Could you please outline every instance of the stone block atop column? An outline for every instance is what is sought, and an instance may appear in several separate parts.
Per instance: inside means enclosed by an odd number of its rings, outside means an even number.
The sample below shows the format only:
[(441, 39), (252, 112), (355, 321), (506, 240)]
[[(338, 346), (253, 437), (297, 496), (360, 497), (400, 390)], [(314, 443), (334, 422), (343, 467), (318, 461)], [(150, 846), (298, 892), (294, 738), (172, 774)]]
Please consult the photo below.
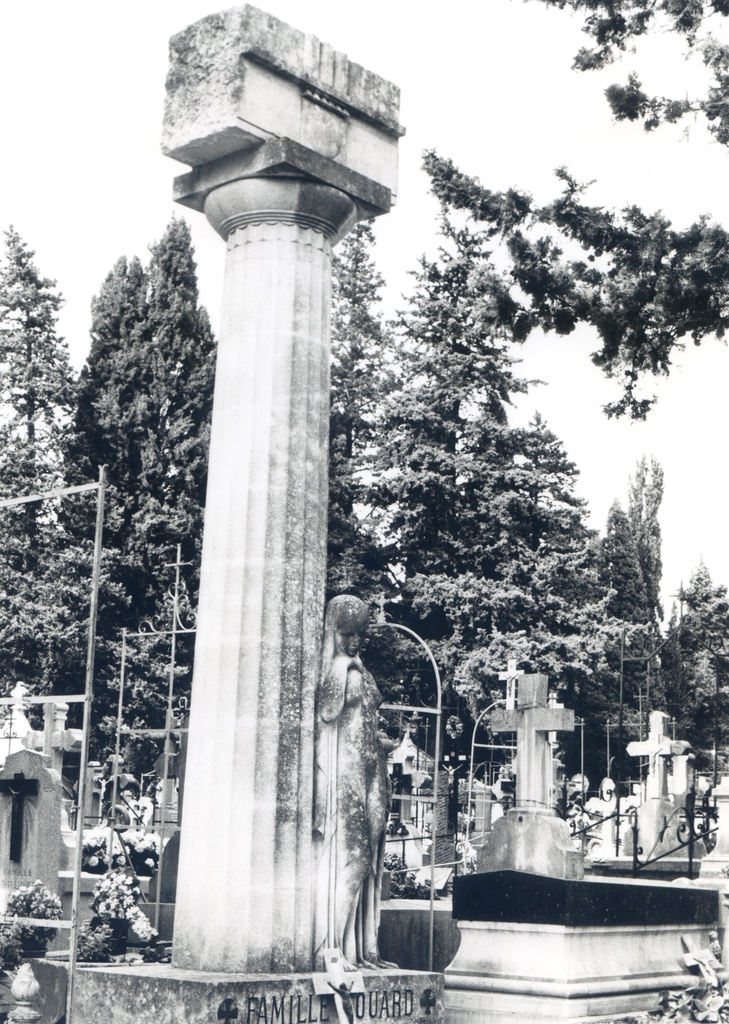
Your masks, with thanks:
[(291, 174), (337, 187), (355, 199), (365, 217), (387, 212), (394, 201), (397, 178), (397, 141), (404, 132), (398, 122), (400, 88), (349, 60), (346, 55), (249, 4), (201, 19), (171, 39), (162, 149), (169, 156), (195, 168), (175, 181), (175, 200), (201, 211), (207, 194), (215, 187), (240, 178)]

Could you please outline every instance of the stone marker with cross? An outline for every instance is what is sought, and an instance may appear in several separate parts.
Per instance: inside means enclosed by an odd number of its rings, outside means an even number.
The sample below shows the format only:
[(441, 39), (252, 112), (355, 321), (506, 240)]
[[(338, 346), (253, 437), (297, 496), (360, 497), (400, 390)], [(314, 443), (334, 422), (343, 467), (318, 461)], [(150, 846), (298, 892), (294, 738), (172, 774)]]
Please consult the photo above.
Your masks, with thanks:
[(51, 758), (51, 767), (62, 775), (64, 753), (81, 751), (83, 735), (82, 730), (65, 728), (70, 705), (59, 698), (59, 703), (44, 703), (44, 730), (30, 730), (25, 736), (24, 745), (27, 749), (39, 750)]
[(518, 870), (564, 878), (580, 878), (584, 876), (583, 854), (573, 848), (568, 826), (556, 813), (552, 805), (553, 771), (549, 733), (574, 730), (574, 712), (559, 706), (549, 706), (547, 675), (522, 675), (518, 683), (517, 706), (512, 710), (495, 710), (490, 720), (493, 733), (517, 732), (516, 781), (516, 805), (494, 822), (489, 843), (479, 853), (479, 871)]
[[(627, 746), (627, 753), (632, 757), (648, 757), (648, 769), (643, 800), (638, 810), (638, 842), (643, 851), (642, 858), (651, 858), (674, 851), (677, 857), (687, 854), (678, 848), (681, 842), (679, 830), (683, 820), (681, 810), (685, 805), (686, 795), (693, 782), (693, 757), (690, 753), (691, 745), (686, 741), (672, 739), (668, 734), (669, 716), (661, 711), (653, 711), (650, 715), (649, 735), (646, 741), (632, 741)], [(632, 856), (633, 837), (630, 831), (625, 838), (624, 854)], [(705, 853), (703, 843), (697, 843), (693, 855), (698, 859)]]
[(58, 876), (62, 849), (61, 826), (61, 808), (62, 792), (60, 775), (50, 767), (50, 758), (36, 751), (22, 750), (12, 754), (7, 758), (0, 774), (0, 913), (4, 911), (9, 893), (40, 878), (51, 891), (58, 891)]

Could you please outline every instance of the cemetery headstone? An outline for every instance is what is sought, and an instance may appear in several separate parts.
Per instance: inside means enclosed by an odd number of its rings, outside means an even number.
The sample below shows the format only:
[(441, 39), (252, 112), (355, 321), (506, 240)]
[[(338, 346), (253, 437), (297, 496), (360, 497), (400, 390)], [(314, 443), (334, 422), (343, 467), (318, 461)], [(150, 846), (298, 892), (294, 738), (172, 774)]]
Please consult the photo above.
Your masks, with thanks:
[(61, 857), (61, 780), (59, 774), (50, 767), (50, 758), (35, 751), (22, 750), (9, 755), (0, 773), (0, 912), (4, 911), (9, 893), (40, 878), (51, 891), (58, 891), (58, 874)]
[(538, 675), (523, 675), (519, 680), (516, 699), (517, 707), (512, 710), (496, 710), (492, 713), (491, 726), (493, 733), (517, 732), (516, 781), (515, 807), (493, 822), (490, 843), (479, 851), (479, 871), (513, 870), (537, 873), (562, 878), (581, 878), (584, 874), (583, 854), (573, 848), (569, 829), (565, 821), (556, 816), (553, 806), (553, 782), (552, 749), (549, 739), (549, 733), (574, 730), (574, 712), (548, 703), (548, 676)]
[[(632, 741), (627, 746), (627, 752), (632, 757), (648, 757), (648, 772), (645, 784), (644, 797), (638, 810), (638, 841), (643, 851), (643, 857), (651, 859), (670, 852), (680, 846), (679, 831), (683, 821), (682, 811), (687, 793), (693, 782), (692, 762), (689, 758), (690, 744), (682, 740), (674, 740), (666, 733), (670, 716), (660, 711), (653, 711), (650, 716), (649, 737), (644, 741)], [(624, 846), (626, 855), (632, 855), (632, 833), (627, 833)], [(698, 844), (695, 851), (696, 858), (704, 854), (703, 844)], [(674, 780), (670, 771), (678, 771)], [(675, 855), (680, 856), (681, 851), (677, 850)], [(675, 781), (675, 787), (670, 784)]]

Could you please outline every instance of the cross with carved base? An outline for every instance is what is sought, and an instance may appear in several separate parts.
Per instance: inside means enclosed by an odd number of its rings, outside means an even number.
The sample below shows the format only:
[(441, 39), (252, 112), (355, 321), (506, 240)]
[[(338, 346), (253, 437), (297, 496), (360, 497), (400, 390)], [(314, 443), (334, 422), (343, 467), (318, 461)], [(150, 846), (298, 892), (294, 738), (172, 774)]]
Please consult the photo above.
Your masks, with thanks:
[(523, 675), (519, 683), (517, 708), (513, 710), (494, 710), (491, 719), (492, 732), (517, 732), (517, 764), (516, 807), (549, 808), (552, 779), (552, 753), (548, 736), (549, 732), (574, 731), (574, 711), (548, 705), (548, 676), (539, 674)]
[(10, 843), (10, 860), (16, 863), (20, 862), (22, 850), (22, 835), (23, 813), (25, 797), (38, 794), (39, 779), (26, 778), (21, 772), (14, 774), (13, 778), (0, 780), (0, 793), (12, 796)]

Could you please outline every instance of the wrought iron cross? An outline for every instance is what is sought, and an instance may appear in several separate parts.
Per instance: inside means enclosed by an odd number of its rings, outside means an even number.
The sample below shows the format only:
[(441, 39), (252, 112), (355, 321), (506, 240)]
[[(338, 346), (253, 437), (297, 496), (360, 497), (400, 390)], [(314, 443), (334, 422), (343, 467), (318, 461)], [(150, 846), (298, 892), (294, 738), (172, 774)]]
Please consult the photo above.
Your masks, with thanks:
[(22, 850), (23, 814), (25, 797), (38, 794), (39, 779), (25, 778), (24, 773), (14, 773), (13, 779), (0, 780), (0, 793), (12, 796), (10, 843), (10, 860), (16, 863), (20, 862)]

